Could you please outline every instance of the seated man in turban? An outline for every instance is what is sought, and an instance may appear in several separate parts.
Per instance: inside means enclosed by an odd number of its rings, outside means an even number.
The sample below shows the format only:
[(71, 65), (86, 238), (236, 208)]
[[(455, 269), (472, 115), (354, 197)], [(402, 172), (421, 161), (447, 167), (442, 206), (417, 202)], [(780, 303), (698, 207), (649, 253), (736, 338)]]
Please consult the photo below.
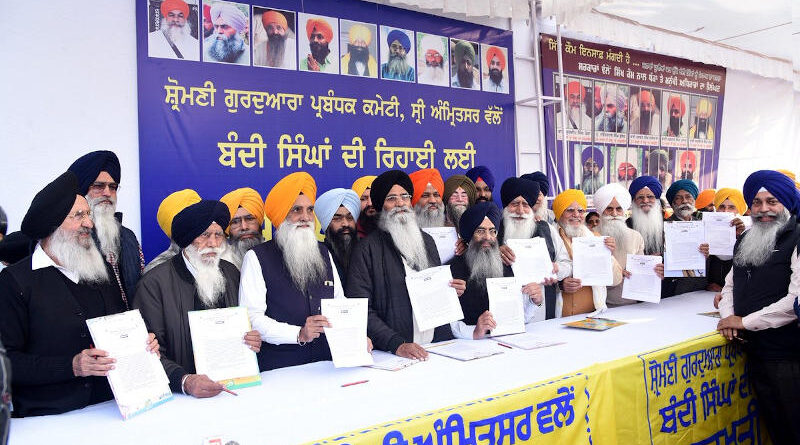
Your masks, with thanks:
[(455, 73), (451, 79), (451, 86), (453, 87), (470, 89), (475, 90), (480, 90), (480, 84), (479, 71), (476, 65), (476, 50), (472, 43), (464, 40), (459, 40), (455, 45), (453, 49), (455, 67), (454, 68)]
[(604, 162), (604, 155), (600, 147), (596, 146), (588, 146), (583, 149), (581, 154), (582, 170), (582, 178), (581, 183), (576, 184), (574, 188), (582, 190), (586, 194), (593, 194), (599, 188), (605, 184), (605, 176), (603, 172)]
[(475, 202), (487, 202), (492, 201), (492, 195), (495, 184), (495, 180), (493, 175), (487, 166), (475, 166), (466, 172), (465, 176), (472, 180), (476, 189), (476, 195)]
[(474, 183), (467, 176), (458, 174), (450, 176), (444, 184), (444, 192), (441, 198), (445, 204), (445, 212), (446, 216), (445, 225), (455, 227), (458, 232), (458, 223), (462, 214), (467, 208), (475, 203), (476, 191)]
[(356, 221), (359, 217), (360, 211), (360, 203), (358, 195), (350, 189), (336, 188), (323, 193), (315, 202), (315, 213), (325, 234), (325, 245), (331, 254), (343, 287), (345, 286), (351, 256), (358, 242), (358, 238), (356, 230)]
[(226, 205), (230, 211), (230, 225), (225, 228), (228, 239), (227, 245), (222, 254), (222, 258), (240, 269), (245, 253), (253, 247), (264, 242), (264, 238), (261, 231), (264, 219), (263, 202), (259, 193), (251, 188), (240, 188), (223, 196), (220, 201)]
[(96, 151), (87, 154), (76, 160), (68, 169), (78, 177), (79, 192), (86, 197), (90, 207), (94, 228), (92, 235), (96, 245), (106, 261), (111, 267), (114, 274), (115, 281), (120, 287), (121, 295), (126, 307), (131, 307), (131, 300), (134, 295), (137, 282), (144, 269), (144, 258), (138, 240), (133, 232), (122, 224), (122, 214), (116, 212), (117, 196), (121, 175), (119, 160), (112, 151)]
[(214, 33), (204, 41), (205, 56), (203, 61), (219, 62), (246, 65), (250, 65), (250, 51), (248, 42), (243, 36), (249, 25), (249, 18), (236, 4), (224, 2), (217, 2), (210, 8), (210, 14), (214, 27)]
[(163, 0), (160, 5), (161, 21), (158, 29), (148, 34), (148, 56), (153, 57), (199, 61), (199, 43), (197, 38), (191, 35), (191, 27), (188, 21), (190, 10), (188, 4), (182, 0)]
[(360, 211), (356, 226), (359, 239), (364, 238), (376, 228), (377, 224), (377, 212), (371, 201), (370, 192), (372, 183), (377, 176), (371, 175), (361, 177), (354, 181), (351, 188), (360, 198)]
[[(231, 307), (236, 306), (238, 302), (239, 272), (233, 265), (221, 258), (225, 241), (224, 228), (228, 226), (230, 218), (228, 207), (219, 201), (203, 200), (185, 208), (174, 217), (172, 224), (172, 237), (181, 250), (172, 259), (157, 266), (139, 281), (134, 307), (140, 311), (148, 329), (154, 332), (161, 345), (161, 362), (169, 379), (170, 389), (200, 398), (215, 396), (223, 390), (223, 385), (211, 380), (208, 376), (196, 374), (194, 356), (188, 316), (189, 311)], [(258, 352), (262, 344), (257, 331), (249, 331), (243, 339), (251, 349)]]
[[(744, 222), (738, 216), (743, 215), (747, 210), (747, 205), (740, 190), (729, 188), (723, 188), (715, 192), (713, 204), (717, 212), (725, 212), (732, 213), (737, 216), (732, 220), (731, 225), (735, 226), (737, 238), (741, 236), (745, 229)], [(707, 290), (715, 292), (720, 292), (724, 283), (725, 278), (730, 271), (733, 263), (733, 256), (723, 255), (709, 255), (707, 265), (707, 271), (708, 283)], [(719, 300), (715, 300), (716, 307)], [(718, 293), (717, 297), (721, 297)]]
[(755, 392), (759, 415), (763, 418), (772, 441), (777, 444), (800, 444), (800, 383), (800, 332), (793, 306), (800, 291), (800, 259), (797, 254), (800, 235), (797, 214), (800, 209), (800, 196), (792, 181), (780, 173), (768, 170), (753, 172), (746, 180), (743, 189), (745, 200), (750, 206), (753, 226), (739, 238), (734, 250), (733, 268), (726, 278), (719, 307), (721, 319), (716, 327), (727, 340), (741, 339), (749, 367), (749, 379)]
[(417, 170), (409, 175), (414, 187), (414, 193), (412, 197), (412, 203), (417, 219), (418, 224), (420, 228), (439, 227), (444, 227), (446, 218), (445, 211), (445, 205), (442, 198), (445, 190), (445, 184), (438, 170), (434, 168)]
[(414, 65), (412, 58), (409, 64), (407, 57), (412, 48), (410, 36), (403, 31), (398, 29), (393, 29), (386, 35), (386, 42), (389, 52), (389, 60), (381, 65), (381, 79), (388, 79), (412, 82), (416, 80)]
[[(123, 312), (126, 308), (112, 274), (93, 242), (91, 236), (93, 226), (89, 204), (79, 191), (77, 177), (71, 172), (65, 172), (36, 194), (22, 222), (22, 232), (32, 240), (39, 240), (33, 254), (0, 271), (0, 335), (12, 365), (12, 390), (13, 416), (18, 417), (58, 414), (112, 399), (113, 395), (106, 376), (116, 360), (105, 351), (93, 347), (86, 321), (92, 318)], [(158, 353), (158, 344), (150, 333), (148, 350)]]
[[(351, 259), (346, 292), (350, 298), (369, 298), (368, 334), (377, 348), (406, 358), (427, 359), (427, 352), (419, 345), (453, 338), (451, 325), (444, 325), (424, 331), (417, 329), (405, 281), (407, 271), (418, 271), (441, 264), (433, 238), (419, 228), (411, 206), (414, 187), (408, 175), (400, 170), (390, 170), (379, 175), (372, 183), (371, 199), (379, 213), (378, 228), (360, 243)], [(454, 280), (451, 284), (460, 295), (466, 284), (460, 280)]]
[(361, 24), (353, 24), (350, 28), (348, 34), (348, 43), (347, 52), (341, 59), (342, 74), (369, 77), (377, 77), (377, 62), (373, 54), (371, 54), (369, 46), (372, 41), (372, 31), (368, 27)]
[(538, 284), (544, 286), (545, 304), (544, 318), (549, 319), (554, 318), (557, 298), (556, 283), (571, 275), (572, 269), (571, 260), (562, 240), (555, 228), (544, 221), (535, 221), (533, 208), (539, 199), (540, 193), (539, 183), (525, 179), (512, 177), (505, 180), (501, 187), (501, 200), (504, 207), (502, 224), (499, 234), (501, 256), (503, 263), (509, 266), (515, 261), (515, 255), (512, 249), (505, 244), (508, 239), (523, 239), (539, 237), (544, 238), (553, 267), (553, 271), (556, 275), (556, 279), (548, 278)]
[(523, 174), (521, 178), (530, 180), (539, 184), (540, 193), (535, 206), (534, 207), (534, 218), (538, 221), (545, 221), (550, 224), (555, 224), (556, 219), (552, 211), (547, 206), (547, 195), (549, 192), (549, 186), (550, 186), (548, 177), (542, 171), (538, 171), (531, 173)]
[(508, 84), (504, 77), (504, 73), (506, 65), (506, 58), (502, 50), (495, 46), (489, 46), (486, 52), (486, 63), (488, 67), (488, 77), (485, 81), (483, 90), (487, 91), (503, 93), (508, 93)]
[[(673, 183), (667, 191), (666, 196), (667, 201), (671, 206), (674, 212), (666, 221), (693, 221), (702, 219), (702, 215), (695, 207), (696, 199), (699, 193), (696, 185), (693, 181), (682, 179)], [(662, 298), (698, 290), (704, 290), (707, 286), (707, 279), (704, 271), (694, 270), (686, 270), (682, 271), (666, 271), (662, 289)], [(702, 243), (698, 248), (708, 258), (709, 243)]]
[(143, 275), (156, 266), (172, 258), (180, 251), (180, 247), (172, 239), (171, 228), (174, 217), (185, 208), (200, 201), (200, 197), (194, 190), (188, 189), (185, 189), (171, 193), (160, 204), (157, 211), (157, 220), (160, 228), (170, 241), (170, 245), (168, 249), (158, 255), (148, 263), (144, 270)]
[(418, 83), (430, 85), (448, 86), (449, 82), (449, 76), (446, 70), (448, 53), (445, 46), (447, 42), (447, 38), (435, 35), (428, 34), (424, 34), (419, 44), (417, 65), (419, 70)]
[[(256, 66), (262, 66), (294, 70), (296, 67), (296, 41), (288, 25), (288, 20), (294, 21), (294, 14), (287, 12), (276, 10), (263, 10), (260, 18), (266, 32), (267, 40), (260, 42), (254, 46), (253, 53), (253, 64)], [(254, 10), (258, 11), (258, 6)]]

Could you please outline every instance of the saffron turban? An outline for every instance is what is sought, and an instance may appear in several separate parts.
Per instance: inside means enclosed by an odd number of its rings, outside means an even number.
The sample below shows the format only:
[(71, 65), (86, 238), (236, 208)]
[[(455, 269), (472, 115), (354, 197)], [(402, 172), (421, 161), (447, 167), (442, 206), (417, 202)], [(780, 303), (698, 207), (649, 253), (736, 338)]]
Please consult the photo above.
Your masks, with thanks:
[(567, 95), (573, 95), (578, 96), (582, 98), (583, 94), (582, 95), (583, 89), (581, 85), (578, 81), (572, 81), (567, 83)]
[(270, 24), (275, 24), (280, 25), (284, 30), (288, 29), (288, 25), (287, 18), (281, 12), (274, 10), (268, 10), (263, 13), (261, 17), (262, 23), (265, 28)]
[(170, 11), (179, 10), (183, 13), (184, 17), (188, 18), (189, 14), (189, 6), (184, 1), (180, 0), (163, 0), (160, 6), (160, 9), (162, 16), (166, 17)]
[[(260, 227), (263, 223), (264, 219), (264, 203), (259, 193), (255, 190), (251, 188), (239, 188), (223, 196), (220, 200), (222, 203), (226, 204), (230, 211), (231, 219), (234, 217), (239, 207), (243, 208), (256, 218)], [(226, 227), (226, 233), (229, 233), (228, 227)]]
[(391, 189), (395, 185), (400, 185), (408, 194), (414, 195), (414, 187), (409, 175), (400, 170), (389, 170), (381, 174), (375, 178), (370, 189), (370, 196), (373, 206), (378, 212), (382, 211), (385, 199)]
[(318, 33), (322, 34), (326, 42), (331, 42), (333, 38), (333, 31), (330, 24), (324, 19), (320, 18), (309, 18), (306, 24), (306, 32), (309, 39), (311, 38), (312, 31), (316, 30)]
[(118, 157), (112, 151), (101, 150), (88, 153), (82, 156), (72, 163), (72, 165), (67, 169), (76, 175), (78, 182), (78, 190), (80, 195), (86, 195), (91, 185), (96, 181), (99, 174), (103, 171), (107, 172), (115, 182), (119, 183), (121, 178), (121, 171)]
[(692, 181), (687, 179), (683, 179), (674, 182), (669, 188), (666, 193), (666, 197), (669, 204), (672, 205), (673, 200), (676, 194), (681, 190), (685, 190), (691, 194), (695, 200), (697, 199), (699, 192), (697, 185)]
[(751, 174), (746, 180), (743, 187), (743, 193), (745, 200), (748, 204), (752, 203), (759, 190), (763, 188), (770, 192), (779, 202), (793, 214), (796, 214), (800, 209), (800, 194), (795, 186), (794, 182), (787, 176), (774, 170), (760, 170)]
[(211, 6), (207, 4), (203, 4), (203, 19), (210, 22), (212, 21), (211, 19), (210, 10)]
[(475, 58), (475, 50), (471, 43), (467, 41), (462, 40), (457, 42), (454, 49), (456, 63), (460, 63), (460, 62), (465, 56), (474, 62)]
[(795, 174), (791, 171), (783, 169), (779, 169), (775, 171), (777, 171), (787, 176), (794, 181), (795, 185), (798, 190), (800, 190), (800, 182), (798, 182)]
[(66, 171), (48, 184), (34, 196), (30, 206), (21, 223), (21, 231), (33, 240), (39, 240), (49, 237), (64, 222), (76, 201), (76, 197), (81, 194), (78, 189), (78, 179), (72, 171)]
[(714, 203), (714, 198), (716, 193), (716, 189), (706, 189), (699, 193), (696, 199), (695, 205), (697, 209), (701, 209), (713, 203)]
[(597, 209), (597, 212), (602, 214), (608, 205), (616, 198), (622, 210), (628, 210), (631, 206), (631, 194), (622, 186), (614, 182), (601, 187), (594, 192), (594, 208)]
[(717, 209), (725, 200), (729, 199), (735, 206), (739, 214), (742, 215), (747, 211), (748, 206), (741, 191), (733, 188), (722, 188), (715, 193), (714, 204)]
[(475, 183), (480, 179), (488, 186), (490, 190), (494, 190), (495, 184), (495, 179), (493, 175), (489, 169), (485, 166), (475, 166), (466, 172), (465, 175), (469, 178)]
[(351, 188), (360, 198), (368, 188), (370, 188), (373, 182), (377, 176), (371, 175), (366, 175), (368, 176), (363, 176), (355, 180), (352, 185)]
[(546, 196), (549, 192), (549, 182), (548, 178), (544, 173), (540, 171), (535, 171), (537, 172), (525, 174), (521, 176), (524, 180), (525, 179), (531, 180), (538, 183), (541, 191)]
[(493, 202), (482, 202), (469, 207), (461, 216), (459, 222), (459, 235), (463, 241), (469, 242), (472, 238), (476, 229), (480, 226), (485, 218), (489, 218), (495, 228), (498, 228), (501, 220), (501, 212)]
[(398, 29), (394, 29), (388, 33), (387, 38), (387, 45), (391, 46), (394, 41), (398, 41), (404, 48), (406, 52), (409, 52), (411, 47), (411, 41), (409, 37), (406, 33)]
[(500, 190), (502, 207), (507, 207), (513, 200), (520, 196), (524, 198), (528, 205), (532, 207), (536, 204), (540, 194), (539, 184), (533, 181), (526, 179), (511, 177), (503, 182)]
[(618, 168), (618, 177), (623, 180), (631, 179), (637, 176), (637, 168), (632, 164), (627, 162), (621, 162)]
[(682, 167), (688, 163), (693, 170), (696, 165), (696, 156), (694, 152), (690, 151), (686, 151), (681, 154), (680, 159), (680, 166)]
[(429, 50), (434, 50), (445, 59), (447, 53), (445, 47), (445, 42), (444, 38), (435, 35), (427, 34), (421, 39), (420, 44), (420, 52), (424, 53)]
[(264, 212), (271, 222), (277, 228), (283, 223), (298, 197), (301, 193), (308, 197), (313, 205), (315, 201), (317, 188), (314, 180), (307, 172), (296, 172), (288, 175), (283, 178), (272, 188), (267, 197), (264, 206)]
[(371, 43), (372, 39), (372, 33), (369, 28), (363, 25), (359, 24), (353, 24), (350, 28), (348, 34), (349, 43), (352, 44), (359, 40), (363, 41), (367, 46)]
[(500, 70), (505, 70), (506, 64), (506, 59), (501, 49), (495, 46), (491, 46), (487, 49), (486, 56), (486, 61), (487, 67), (491, 65), (491, 60), (496, 56), (499, 60), (500, 66), (501, 66)]
[(603, 169), (604, 165), (604, 158), (602, 150), (596, 146), (588, 146), (583, 149), (581, 159), (583, 165), (590, 159), (597, 163), (600, 169)]
[[(576, 201), (585, 211), (587, 207), (587, 200), (584, 193), (580, 190), (574, 189), (568, 189), (556, 196), (552, 203), (552, 207), (556, 220), (558, 220), (566, 209)], [(595, 200), (597, 199), (595, 195)]]
[(416, 171), (410, 174), (409, 175), (414, 187), (414, 192), (412, 198), (412, 205), (415, 205), (421, 197), (429, 183), (438, 191), (440, 195), (444, 196), (445, 187), (444, 182), (439, 171), (434, 168), (429, 168)]
[(350, 212), (354, 219), (358, 219), (360, 210), (360, 197), (353, 191), (349, 189), (339, 188), (334, 188), (320, 195), (315, 204), (315, 213), (323, 231), (327, 230), (335, 214), (342, 205)]
[(474, 184), (471, 179), (464, 175), (457, 174), (451, 176), (445, 181), (444, 188), (443, 201), (446, 203), (457, 188), (461, 187), (467, 194), (470, 206), (475, 203), (477, 192)]
[(248, 25), (248, 18), (235, 4), (224, 2), (218, 2), (213, 5), (210, 10), (210, 15), (213, 23), (220, 19), (225, 23), (234, 28), (238, 32), (243, 32)]
[(657, 200), (661, 196), (663, 189), (661, 184), (656, 177), (652, 176), (640, 176), (632, 181), (629, 187), (631, 197), (635, 197), (638, 192), (642, 189), (646, 187), (655, 195)]
[(655, 102), (653, 94), (648, 90), (641, 90), (639, 97), (639, 102), (642, 103), (649, 103), (654, 106), (655, 106)]
[(679, 96), (673, 96), (675, 95), (669, 97), (668, 102), (668, 110), (677, 109), (679, 110), (680, 116), (684, 115), (686, 110), (686, 106), (684, 100)]
[(172, 223), (176, 215), (185, 208), (193, 204), (200, 202), (201, 198), (197, 192), (191, 189), (184, 189), (172, 193), (162, 200), (157, 211), (157, 220), (160, 227), (168, 238), (172, 239)]
[(206, 231), (212, 223), (216, 223), (223, 229), (229, 225), (230, 219), (230, 214), (228, 208), (224, 203), (214, 200), (201, 200), (201, 201), (191, 205), (180, 211), (173, 220), (172, 225), (172, 238), (179, 247), (183, 249), (192, 243), (195, 239)]

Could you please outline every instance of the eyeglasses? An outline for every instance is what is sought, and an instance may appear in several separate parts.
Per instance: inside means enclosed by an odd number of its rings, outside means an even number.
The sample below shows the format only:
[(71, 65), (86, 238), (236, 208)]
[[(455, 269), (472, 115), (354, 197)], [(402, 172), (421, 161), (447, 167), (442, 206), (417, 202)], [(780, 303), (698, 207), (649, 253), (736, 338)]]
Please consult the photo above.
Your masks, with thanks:
[(89, 210), (81, 210), (76, 212), (73, 214), (67, 216), (77, 221), (81, 221), (85, 218), (91, 219), (92, 212)]
[(655, 201), (656, 197), (655, 196), (651, 194), (652, 195), (642, 195), (635, 197), (635, 201), (638, 202)]
[(114, 182), (95, 182), (89, 186), (91, 191), (98, 192), (102, 192), (108, 187), (110, 191), (115, 192), (120, 188), (119, 184)]
[(565, 213), (569, 215), (581, 215), (585, 214), (585, 210), (581, 208), (569, 208), (564, 210), (564, 214)]
[(258, 219), (255, 216), (251, 215), (247, 215), (245, 216), (232, 218), (230, 222), (230, 226), (240, 226), (244, 223), (245, 223), (249, 224), (254, 222)]
[(385, 198), (385, 202), (392, 204), (393, 204), (399, 201), (405, 202), (406, 201), (410, 201), (413, 195), (406, 193), (402, 194), (396, 195), (395, 194), (391, 195), (389, 195)]
[(488, 233), (491, 236), (497, 236), (498, 232), (495, 228), (491, 228), (489, 229), (479, 227), (479, 228), (475, 229), (474, 235), (484, 236)]

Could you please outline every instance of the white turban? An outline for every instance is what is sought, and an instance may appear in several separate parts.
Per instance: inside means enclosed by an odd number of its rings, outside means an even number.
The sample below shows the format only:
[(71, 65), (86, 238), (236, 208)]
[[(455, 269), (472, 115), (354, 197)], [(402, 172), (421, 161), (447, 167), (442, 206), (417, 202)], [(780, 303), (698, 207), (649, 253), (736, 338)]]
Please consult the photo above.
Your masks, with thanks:
[(354, 219), (358, 219), (360, 211), (360, 198), (353, 190), (341, 188), (334, 188), (324, 193), (318, 197), (315, 203), (315, 213), (323, 231), (328, 228), (334, 215), (341, 205), (346, 207), (352, 215)]
[(241, 32), (248, 26), (248, 17), (236, 6), (234, 4), (222, 2), (218, 2), (213, 5), (210, 10), (210, 14), (212, 22), (216, 22), (220, 17), (227, 24), (237, 30), (237, 32)]
[(446, 58), (446, 54), (445, 49), (443, 38), (439, 36), (433, 35), (428, 34), (423, 37), (420, 43), (420, 46), (422, 50), (421, 53), (424, 55), (425, 52), (430, 49), (437, 51), (443, 58)]
[(606, 185), (605, 185), (595, 191), (593, 199), (594, 206), (599, 213), (602, 213), (608, 206), (614, 198), (624, 210), (628, 210), (631, 205), (631, 194), (623, 187), (616, 183), (611, 183)]

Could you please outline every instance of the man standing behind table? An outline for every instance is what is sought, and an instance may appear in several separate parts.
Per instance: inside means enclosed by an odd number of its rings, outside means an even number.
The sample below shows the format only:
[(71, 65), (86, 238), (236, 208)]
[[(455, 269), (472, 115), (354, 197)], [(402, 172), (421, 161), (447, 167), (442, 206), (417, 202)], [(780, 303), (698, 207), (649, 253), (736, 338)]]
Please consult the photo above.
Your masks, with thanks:
[[(673, 183), (666, 192), (666, 198), (675, 213), (665, 221), (699, 221), (703, 216), (695, 207), (696, 199), (699, 193), (697, 186), (692, 180), (682, 179)], [(708, 282), (704, 271), (687, 270), (681, 272), (682, 276), (677, 277), (669, 276), (664, 279), (662, 287), (662, 298), (699, 290), (705, 290)], [(708, 243), (701, 243), (698, 249), (708, 258), (709, 247)]]
[(219, 200), (230, 209), (230, 225), (224, 229), (228, 237), (227, 243), (221, 257), (240, 269), (245, 253), (253, 247), (264, 242), (262, 227), (264, 219), (263, 202), (259, 193), (251, 188), (240, 188), (225, 195)]
[(479, 202), (492, 201), (495, 182), (494, 176), (488, 168), (484, 166), (475, 166), (466, 172), (465, 176), (472, 180), (475, 185), (476, 191), (476, 203)]
[(350, 189), (336, 188), (323, 193), (317, 200), (315, 204), (315, 213), (324, 231), (325, 238), (324, 243), (330, 252), (344, 288), (346, 283), (347, 274), (352, 253), (357, 245), (358, 241), (356, 230), (356, 221), (359, 217), (360, 209), (360, 203), (358, 195)]
[[(741, 191), (730, 188), (722, 188), (715, 193), (714, 204), (717, 212), (725, 212), (732, 213), (737, 216), (732, 220), (732, 225), (736, 225), (736, 236), (739, 237), (745, 231), (745, 226), (742, 220), (738, 216), (744, 214), (748, 208)], [(707, 271), (708, 283), (707, 290), (714, 292), (718, 292), (722, 290), (725, 278), (732, 268), (733, 258), (731, 255), (710, 255), (707, 264)]]
[(430, 168), (412, 172), (409, 176), (414, 187), (414, 192), (411, 200), (420, 228), (439, 227), (444, 227), (446, 219), (445, 206), (442, 196), (445, 190), (445, 184), (438, 170), (434, 168)]
[(371, 185), (374, 180), (377, 176), (367, 175), (359, 178), (354, 181), (351, 188), (360, 198), (361, 207), (359, 217), (356, 225), (359, 240), (363, 238), (373, 231), (377, 225), (377, 212), (371, 201), (370, 193)]

